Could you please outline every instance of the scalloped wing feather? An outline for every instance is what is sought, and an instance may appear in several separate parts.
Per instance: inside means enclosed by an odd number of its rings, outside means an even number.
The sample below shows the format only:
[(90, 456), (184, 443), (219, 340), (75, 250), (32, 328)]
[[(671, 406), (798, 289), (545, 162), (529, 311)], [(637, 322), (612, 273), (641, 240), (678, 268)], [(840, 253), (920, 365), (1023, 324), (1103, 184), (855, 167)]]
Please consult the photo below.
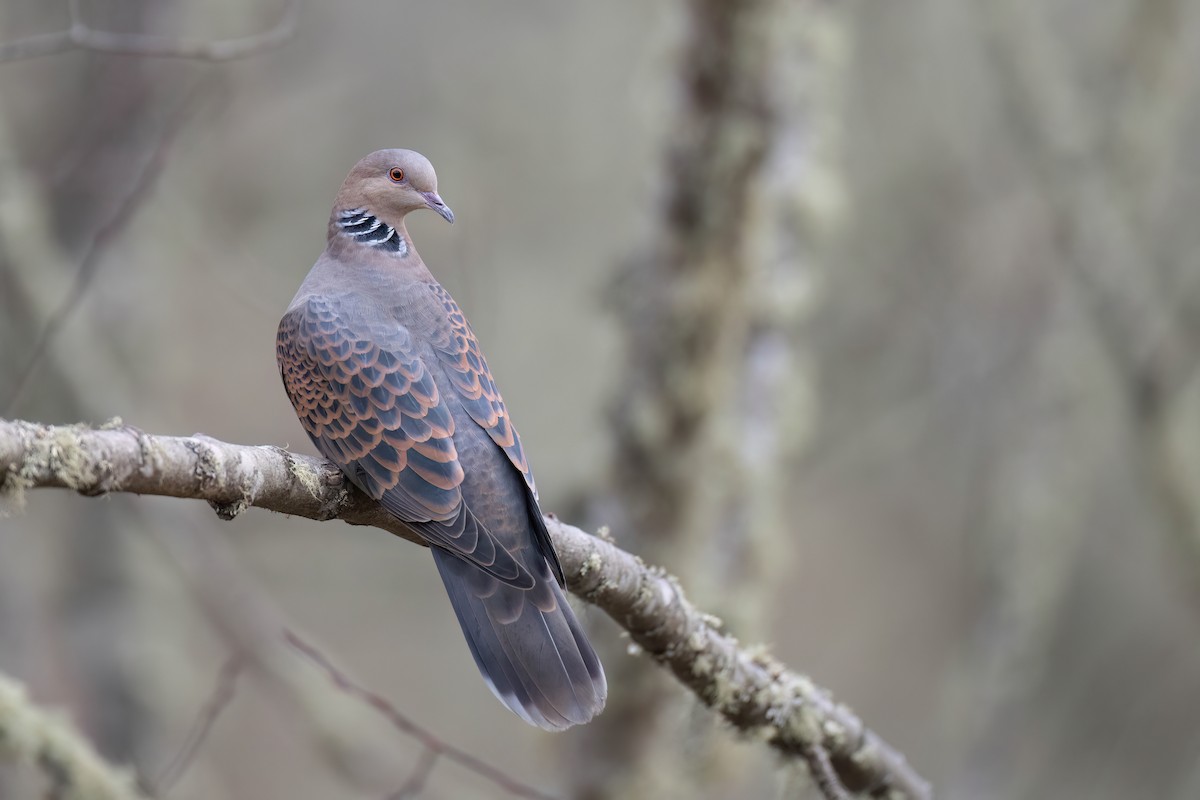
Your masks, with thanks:
[(473, 331), (463, 312), (449, 293), (439, 285), (435, 284), (430, 287), (442, 307), (450, 324), (445, 334), (433, 343), (451, 385), (471, 419), (487, 432), (492, 441), (503, 450), (512, 464), (523, 476), (527, 490), (527, 503), (529, 519), (539, 553), (546, 558), (560, 586), (565, 586), (563, 572), (538, 505), (536, 486), (519, 437)]
[[(387, 334), (353, 330), (347, 310), (333, 297), (312, 297), (283, 316), (277, 335), (277, 357), (285, 388), (304, 428), (320, 452), (340, 466), (351, 481), (435, 546), (446, 549), (511, 587), (529, 589), (535, 585), (534, 577), (496, 540), (463, 502), (462, 487), (464, 476), (454, 441), (455, 421), (430, 371), (415, 351), (409, 331), (397, 324), (388, 326)], [(512, 437), (517, 453), (521, 452), (514, 431)]]

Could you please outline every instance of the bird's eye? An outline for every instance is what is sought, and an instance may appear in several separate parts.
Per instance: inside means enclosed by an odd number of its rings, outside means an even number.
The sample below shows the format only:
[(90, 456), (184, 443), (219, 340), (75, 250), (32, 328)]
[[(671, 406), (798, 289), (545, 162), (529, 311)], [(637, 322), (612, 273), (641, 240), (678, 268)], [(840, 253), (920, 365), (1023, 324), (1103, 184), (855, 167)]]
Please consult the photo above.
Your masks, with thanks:
[(397, 167), (393, 167), (389, 172), (389, 176), (391, 180), (398, 183), (404, 180), (404, 171)]

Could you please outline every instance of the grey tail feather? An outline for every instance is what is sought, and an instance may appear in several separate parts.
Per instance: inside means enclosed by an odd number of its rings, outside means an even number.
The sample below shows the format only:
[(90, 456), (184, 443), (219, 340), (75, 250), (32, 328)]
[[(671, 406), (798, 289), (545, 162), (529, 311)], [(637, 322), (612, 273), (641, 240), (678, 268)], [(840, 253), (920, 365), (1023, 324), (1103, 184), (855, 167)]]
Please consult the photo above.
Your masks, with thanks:
[(560, 730), (588, 721), (603, 709), (607, 693), (607, 685), (601, 664), (548, 567), (536, 571), (537, 587), (524, 591), (504, 584), (465, 561), (437, 547), (430, 548), (470, 650), (488, 686), (502, 702), (525, 721), (547, 730)]

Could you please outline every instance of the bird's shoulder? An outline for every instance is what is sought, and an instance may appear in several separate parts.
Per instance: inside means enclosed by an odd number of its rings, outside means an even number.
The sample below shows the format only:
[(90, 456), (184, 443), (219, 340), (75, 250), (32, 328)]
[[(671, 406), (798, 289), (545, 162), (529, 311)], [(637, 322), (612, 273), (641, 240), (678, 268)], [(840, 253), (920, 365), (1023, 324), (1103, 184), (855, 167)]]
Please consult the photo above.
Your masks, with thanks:
[(283, 316), (280, 327), (319, 327), (330, 333), (334, 332), (369, 340), (381, 347), (414, 347), (423, 355), (429, 355), (425, 342), (444, 342), (453, 324), (448, 318), (440, 293), (427, 283), (416, 281), (396, 282), (385, 274), (368, 281), (355, 280), (342, 283), (324, 280), (306, 281), (300, 288)]

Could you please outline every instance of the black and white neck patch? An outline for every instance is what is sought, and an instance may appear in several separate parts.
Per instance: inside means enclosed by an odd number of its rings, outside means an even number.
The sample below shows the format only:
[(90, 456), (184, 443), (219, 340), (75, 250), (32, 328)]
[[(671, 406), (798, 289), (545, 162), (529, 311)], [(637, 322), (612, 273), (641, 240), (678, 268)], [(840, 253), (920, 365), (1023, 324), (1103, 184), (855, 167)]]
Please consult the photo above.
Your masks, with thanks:
[(374, 247), (403, 256), (407, 254), (408, 248), (406, 241), (396, 229), (384, 223), (364, 208), (343, 210), (338, 216), (337, 224), (343, 234), (362, 244)]

